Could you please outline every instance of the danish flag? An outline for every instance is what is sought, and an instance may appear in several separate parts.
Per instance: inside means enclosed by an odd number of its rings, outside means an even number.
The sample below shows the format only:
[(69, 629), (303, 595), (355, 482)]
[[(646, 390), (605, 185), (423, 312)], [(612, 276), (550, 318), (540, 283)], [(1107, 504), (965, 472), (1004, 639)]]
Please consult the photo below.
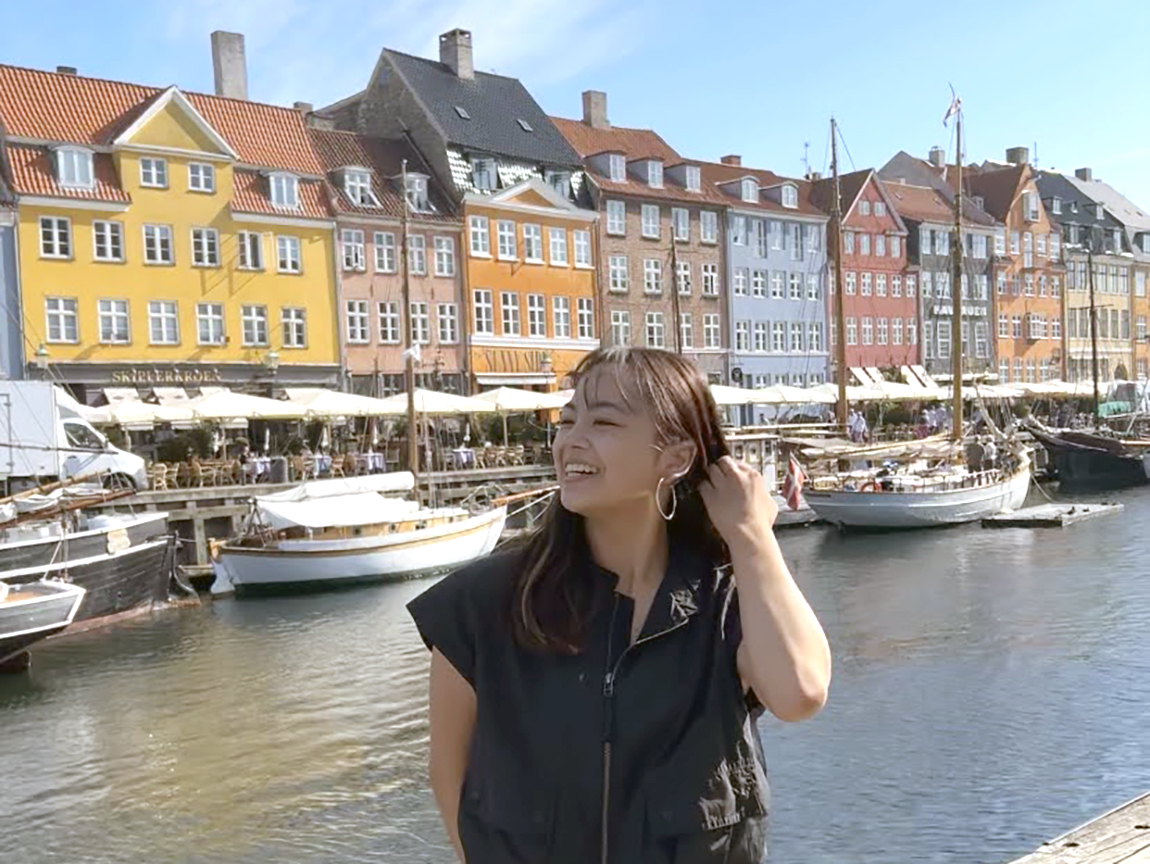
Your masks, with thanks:
[(787, 473), (782, 488), (782, 494), (790, 510), (798, 510), (801, 503), (801, 492), (806, 476), (796, 457), (792, 453), (789, 457)]

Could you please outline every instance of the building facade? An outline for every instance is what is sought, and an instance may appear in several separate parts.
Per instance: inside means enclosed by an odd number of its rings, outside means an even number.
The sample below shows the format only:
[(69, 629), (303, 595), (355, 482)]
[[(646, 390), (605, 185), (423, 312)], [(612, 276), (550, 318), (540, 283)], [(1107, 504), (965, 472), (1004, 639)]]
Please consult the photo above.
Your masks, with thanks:
[[(438, 62), (384, 49), (365, 91), (315, 113), (334, 127), (376, 136), (411, 140), (426, 165), (425, 172), (408, 172), (409, 194), (422, 195), (432, 181), (444, 189), (462, 218), (469, 250), (464, 259), (463, 288), (469, 300), (465, 364), (470, 383), (477, 387), (508, 385), (554, 389), (582, 354), (598, 345), (597, 329), (588, 337), (529, 337), (529, 315), (539, 311), (508, 305), (506, 330), (501, 316), (496, 332), (487, 332), (489, 317), (500, 297), (537, 297), (538, 262), (547, 261), (548, 280), (567, 270), (563, 287), (572, 303), (572, 334), (580, 334), (576, 319), (580, 308), (596, 314), (597, 290), (593, 252), (584, 270), (580, 233), (593, 228), (593, 218), (582, 220), (576, 202), (589, 206), (581, 160), (518, 79), (475, 71), (471, 33), (457, 29), (441, 35)], [(500, 220), (515, 228), (515, 246), (531, 259), (499, 265), (498, 250)], [(563, 265), (556, 232), (555, 256), (544, 256), (537, 231), (548, 228), (547, 250), (552, 229), (565, 231), (570, 245)], [(487, 220), (489, 245), (496, 250), (491, 260), (473, 252), (473, 228)]]
[(17, 194), (21, 321), (39, 373), (72, 386), (83, 399), (104, 386), (205, 385), (335, 385), (339, 376), (332, 227), (319, 166), (298, 111), (242, 101), (86, 78), (67, 71), (53, 73), (0, 66), (0, 112), (7, 134), (7, 170)]
[[(1036, 182), (1045, 210), (1058, 226), (1061, 236), (1061, 262), (1065, 269), (1065, 285), (1063, 334), (1066, 377), (1072, 381), (1091, 381), (1093, 376), (1093, 352), (1091, 334), (1090, 266), (1093, 265), (1098, 372), (1099, 380), (1129, 379), (1134, 372), (1132, 313), (1132, 255), (1123, 225), (1109, 213), (1103, 205), (1087, 194), (1068, 178), (1058, 173), (1044, 171), (1037, 174)], [(1089, 180), (1088, 169), (1080, 169), (1082, 180)]]
[(719, 162), (702, 165), (703, 181), (714, 189), (726, 206), (725, 276), (731, 352), (731, 380), (734, 385), (758, 388), (778, 384), (809, 387), (826, 381), (828, 350), (826, 306), (826, 216), (811, 202), (811, 183), (782, 177), (769, 171), (744, 167), (738, 155), (727, 155)]
[[(918, 363), (920, 357), (918, 339), (920, 330), (917, 280), (914, 274), (907, 274), (906, 228), (873, 168), (841, 176), (843, 303), (845, 323), (845, 350), (847, 367), (877, 368), (882, 369)], [(833, 180), (823, 178), (815, 183), (815, 200), (825, 213), (832, 212), (834, 189)], [(838, 334), (831, 323), (832, 347)], [(837, 248), (833, 235), (830, 240), (832, 249)]]
[[(21, 318), (16, 237), (16, 211), (14, 199), (10, 195), (0, 169), (0, 301), (3, 317), (0, 321), (0, 378), (10, 379), (23, 377), (24, 372)], [(0, 164), (3, 164), (2, 149), (0, 145)]]
[[(887, 193), (907, 228), (907, 273), (903, 284), (918, 285), (920, 318), (922, 329), (920, 344), (923, 365), (931, 375), (947, 380), (953, 373), (952, 354), (949, 347), (953, 339), (953, 271), (954, 193), (934, 171), (943, 165), (941, 149), (934, 148), (927, 163), (901, 151), (879, 171)], [(961, 352), (964, 375), (981, 376), (998, 372), (994, 352), (991, 286), (993, 282), (992, 254), (996, 232), (994, 220), (973, 200), (964, 199), (963, 227), (962, 326)]]
[[(1056, 223), (1052, 223), (1039, 195), (1034, 168), (1029, 165), (1026, 147), (1007, 150), (1007, 163), (988, 163), (963, 169), (966, 190), (1003, 228), (995, 233), (994, 272), (995, 353), (999, 367), (999, 380), (1004, 383), (1032, 383), (1065, 377), (1063, 337), (1063, 269), (1061, 263), (1061, 240)], [(948, 173), (948, 182), (953, 183), (954, 172)]]
[(679, 351), (694, 361), (713, 383), (727, 380), (727, 338), (723, 264), (724, 200), (702, 180), (699, 166), (684, 160), (653, 131), (613, 126), (606, 117), (606, 93), (590, 90), (583, 94), (583, 120), (551, 119), (584, 161), (591, 203), (599, 215), (597, 236), (602, 338), (607, 345), (642, 345)]
[[(463, 393), (464, 352), (460, 223), (443, 191), (430, 182), (425, 198), (403, 194), (404, 171), (427, 173), (417, 152), (402, 140), (389, 140), (348, 132), (311, 128), (308, 133), (326, 172), (329, 195), (336, 213), (336, 234), (339, 275), (339, 308), (342, 318), (342, 359), (353, 391), (368, 395), (387, 395), (404, 391), (405, 349), (409, 319), (411, 344), (420, 350), (416, 380), (417, 387)], [(410, 320), (403, 307), (403, 285), (406, 277), (410, 298)]]

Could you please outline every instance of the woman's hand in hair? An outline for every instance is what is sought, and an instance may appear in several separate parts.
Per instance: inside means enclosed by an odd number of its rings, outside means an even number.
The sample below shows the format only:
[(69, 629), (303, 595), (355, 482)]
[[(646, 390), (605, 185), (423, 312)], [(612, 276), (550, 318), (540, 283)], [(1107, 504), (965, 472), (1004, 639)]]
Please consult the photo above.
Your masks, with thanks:
[(778, 513), (778, 507), (762, 474), (752, 467), (729, 456), (724, 456), (709, 466), (707, 478), (700, 484), (699, 491), (712, 522), (728, 546), (749, 540), (757, 540), (771, 533)]

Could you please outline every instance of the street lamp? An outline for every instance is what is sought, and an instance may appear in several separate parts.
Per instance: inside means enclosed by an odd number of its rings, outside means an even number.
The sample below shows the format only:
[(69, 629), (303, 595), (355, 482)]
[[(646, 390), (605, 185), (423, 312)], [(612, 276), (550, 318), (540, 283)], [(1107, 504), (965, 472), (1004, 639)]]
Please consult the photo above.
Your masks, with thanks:
[(263, 362), (263, 364), (270, 372), (275, 373), (278, 368), (280, 360), (279, 353), (274, 349), (270, 349), (267, 353)]
[(47, 377), (48, 366), (50, 353), (45, 344), (41, 342), (34, 354), (35, 360), (35, 364), (40, 373), (43, 378)]

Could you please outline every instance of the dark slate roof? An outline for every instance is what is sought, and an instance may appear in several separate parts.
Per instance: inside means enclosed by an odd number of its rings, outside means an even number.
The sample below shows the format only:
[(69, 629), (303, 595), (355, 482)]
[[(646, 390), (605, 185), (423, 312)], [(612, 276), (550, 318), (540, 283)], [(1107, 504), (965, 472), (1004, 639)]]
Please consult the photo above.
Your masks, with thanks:
[[(1101, 203), (1074, 184), (1069, 178), (1059, 173), (1039, 170), (1036, 174), (1036, 183), (1050, 219), (1064, 225), (1096, 226), (1109, 230), (1124, 227), (1108, 210), (1104, 209), (1102, 220), (1097, 218), (1096, 205)], [(1055, 214), (1051, 205), (1051, 200), (1056, 197), (1061, 199), (1061, 214)], [(1077, 204), (1077, 211), (1070, 205)]]
[[(900, 151), (885, 164), (878, 172), (880, 178), (888, 183), (902, 181), (915, 185), (932, 187), (945, 198), (951, 208), (953, 208), (954, 188), (942, 177), (943, 172), (925, 160), (913, 156), (905, 151)], [(968, 196), (963, 199), (963, 218), (974, 224), (986, 226), (994, 225), (996, 221), (984, 208), (980, 207)]]
[[(518, 79), (477, 71), (473, 80), (461, 80), (445, 64), (387, 49), (384, 53), (394, 68), (419, 99), (444, 133), (448, 143), (494, 155), (500, 155), (531, 163), (576, 168), (582, 167), (579, 156)], [(454, 107), (461, 106), (471, 119), (463, 119)], [(532, 131), (524, 130), (518, 120), (526, 121)]]

